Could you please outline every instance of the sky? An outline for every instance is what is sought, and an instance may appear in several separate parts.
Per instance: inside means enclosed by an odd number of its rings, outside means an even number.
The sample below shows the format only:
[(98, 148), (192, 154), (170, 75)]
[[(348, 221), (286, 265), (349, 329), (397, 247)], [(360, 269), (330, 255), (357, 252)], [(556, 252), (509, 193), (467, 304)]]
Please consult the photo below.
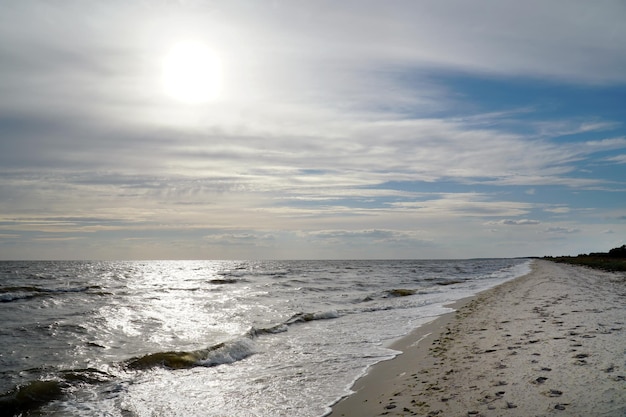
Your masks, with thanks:
[[(327, 0), (223, 1), (107, 0), (4, 0), (0, 5), (0, 259), (419, 259), (569, 255), (608, 250), (626, 243), (626, 5), (623, 0), (509, 0), (333, 1)], [(201, 76), (175, 73), (174, 82), (186, 82), (190, 92), (202, 92), (202, 76), (218, 85), (209, 98), (176, 95), (165, 87), (165, 70), (177, 46), (191, 43), (211, 51), (217, 74), (197, 63), (181, 64), (201, 69)]]

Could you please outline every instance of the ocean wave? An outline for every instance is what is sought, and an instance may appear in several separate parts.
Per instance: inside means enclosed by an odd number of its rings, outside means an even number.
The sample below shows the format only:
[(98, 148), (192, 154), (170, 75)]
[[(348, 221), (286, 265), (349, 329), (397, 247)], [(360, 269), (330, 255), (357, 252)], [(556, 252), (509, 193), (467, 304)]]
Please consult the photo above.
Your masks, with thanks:
[(246, 338), (242, 338), (234, 341), (225, 343), (215, 349), (211, 349), (204, 352), (206, 356), (198, 361), (199, 366), (211, 367), (218, 365), (233, 363), (244, 359), (254, 354), (256, 351), (254, 343), (251, 339)]
[(336, 310), (330, 310), (321, 312), (309, 313), (300, 312), (293, 315), (288, 319), (282, 323), (268, 328), (258, 328), (252, 327), (246, 334), (247, 337), (252, 338), (258, 337), (264, 335), (271, 335), (285, 332), (289, 330), (289, 326), (302, 323), (319, 320), (326, 320), (338, 318), (346, 311), (340, 312)]
[(32, 286), (10, 286), (8, 287), (0, 287), (0, 293), (22, 292), (39, 292), (44, 291), (44, 290), (38, 287)]
[(15, 301), (29, 299), (37, 297), (39, 295), (36, 293), (2, 293), (4, 294), (0, 294), (0, 302), (6, 303)]
[(377, 293), (368, 295), (362, 298), (354, 301), (358, 303), (361, 302), (369, 302), (381, 299), (392, 298), (405, 297), (421, 293), (421, 290), (415, 289), (400, 288), (392, 289)]
[(285, 324), (281, 324), (267, 328), (258, 328), (252, 327), (246, 334), (246, 336), (251, 337), (257, 337), (261, 335), (268, 334), (273, 334), (282, 333), (288, 331), (288, 326)]
[(10, 286), (6, 287), (0, 287), (0, 302), (10, 302), (48, 296), (57, 294), (76, 293), (81, 293), (88, 292), (95, 289), (100, 290), (101, 286), (85, 286), (69, 288), (46, 288), (34, 286)]
[(249, 337), (245, 337), (231, 341), (217, 344), (206, 349), (191, 351), (175, 351), (159, 352), (130, 359), (124, 363), (125, 367), (132, 370), (143, 370), (158, 367), (162, 367), (168, 369), (185, 369), (200, 366), (209, 367), (236, 362), (245, 358), (253, 354), (255, 350), (253, 341)]
[(217, 272), (216, 276), (217, 275), (227, 277), (231, 277), (240, 278), (245, 276), (249, 274), (245, 271), (237, 270), (239, 271), (223, 271)]
[(224, 278), (222, 279), (212, 279), (208, 281), (209, 283), (214, 284), (233, 284), (241, 281), (237, 279), (228, 279)]
[[(53, 401), (60, 400), (77, 386), (92, 385), (97, 385), (109, 382), (117, 377), (106, 372), (91, 368), (85, 369), (72, 369), (53, 372), (49, 369), (32, 369), (41, 376), (46, 375), (46, 379), (37, 379), (16, 386), (12, 389), (0, 395), (0, 414), (9, 416), (26, 415)], [(142, 371), (157, 367), (175, 370), (180, 369), (186, 369), (199, 366), (210, 367), (237, 362), (248, 357), (256, 352), (255, 344), (250, 337), (245, 336), (234, 340), (222, 343), (203, 349), (189, 352), (179, 351), (158, 352), (130, 359), (112, 368), (130, 371)]]
[(131, 359), (125, 363), (127, 368), (133, 370), (143, 370), (157, 367), (161, 367), (169, 369), (181, 369), (190, 368), (196, 365), (200, 358), (199, 354), (195, 352), (175, 351), (169, 351), (167, 352), (158, 352)]
[(90, 286), (71, 287), (57, 288), (49, 288), (33, 286), (16, 286), (0, 287), (0, 293), (24, 292), (45, 293), (68, 293), (85, 292), (94, 289), (101, 289), (101, 287), (96, 285)]
[(103, 371), (93, 368), (88, 368), (84, 369), (80, 369), (66, 370), (60, 373), (64, 381), (71, 383), (81, 383), (91, 384), (104, 383), (109, 381), (113, 379), (113, 375)]
[(443, 280), (436, 282), (435, 283), (440, 286), (445, 286), (457, 284), (461, 284), (465, 282), (464, 280), (450, 279), (446, 280)]
[(51, 380), (36, 380), (21, 386), (16, 387), (12, 390), (6, 393), (0, 395), (0, 409), (2, 409), (2, 414), (8, 416), (17, 415), (21, 415), (52, 401), (62, 398), (64, 394), (64, 388), (61, 381)]
[(418, 290), (410, 289), (394, 289), (386, 291), (386, 295), (389, 297), (402, 297), (414, 295), (417, 291)]
[(256, 350), (254, 339), (263, 335), (271, 335), (285, 332), (289, 330), (289, 326), (294, 324), (318, 320), (325, 320), (337, 318), (342, 315), (336, 310), (330, 310), (321, 312), (309, 313), (297, 313), (284, 322), (277, 325), (265, 328), (252, 328), (242, 336), (236, 339), (211, 346), (207, 348), (193, 351), (170, 351), (153, 353), (127, 360), (123, 363), (123, 367), (132, 370), (140, 370), (161, 367), (169, 369), (183, 369), (198, 366), (210, 367), (240, 361), (254, 354)]
[(291, 318), (286, 321), (285, 324), (289, 325), (297, 323), (306, 322), (317, 320), (323, 320), (332, 319), (340, 317), (338, 311), (334, 310), (324, 312), (308, 313), (298, 313), (294, 314)]
[[(62, 399), (68, 390), (71, 390), (73, 386), (85, 384), (89, 384), (93, 385), (107, 382), (112, 380), (114, 376), (102, 371), (92, 368), (78, 369), (61, 371), (51, 379), (49, 375), (46, 379), (37, 379), (16, 386), (12, 389), (0, 395), (0, 408), (2, 415), (13, 416), (30, 415), (29, 413), (50, 402)], [(49, 374), (49, 369), (32, 369), (31, 372), (43, 374)]]

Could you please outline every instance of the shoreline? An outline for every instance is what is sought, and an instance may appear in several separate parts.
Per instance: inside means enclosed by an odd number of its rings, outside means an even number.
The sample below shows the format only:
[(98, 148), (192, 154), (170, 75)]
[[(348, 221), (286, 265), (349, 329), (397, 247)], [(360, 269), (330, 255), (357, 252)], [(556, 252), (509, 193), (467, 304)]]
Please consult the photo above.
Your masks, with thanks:
[(388, 348), (402, 353), (391, 359), (376, 363), (361, 377), (351, 387), (352, 393), (342, 398), (331, 406), (332, 411), (323, 417), (354, 416), (373, 416), (372, 411), (378, 406), (382, 405), (385, 411), (390, 410), (385, 407), (394, 404), (391, 400), (387, 405), (383, 404), (384, 398), (393, 397), (395, 392), (392, 388), (396, 386), (399, 378), (403, 377), (408, 371), (406, 367), (407, 363), (415, 363), (422, 367), (426, 366), (429, 359), (428, 354), (431, 345), (454, 319), (459, 309), (476, 299), (478, 294), (455, 301), (445, 306), (456, 310), (441, 315), (413, 330), (405, 336), (392, 343)]
[(410, 416), (583, 416), (594, 415), (616, 417), (626, 415), (626, 297), (626, 275), (606, 272), (534, 259), (530, 273), (449, 305), (456, 310), (419, 327), (389, 347), (403, 352), (391, 360), (378, 363), (352, 386), (354, 393), (333, 404), (329, 417)]

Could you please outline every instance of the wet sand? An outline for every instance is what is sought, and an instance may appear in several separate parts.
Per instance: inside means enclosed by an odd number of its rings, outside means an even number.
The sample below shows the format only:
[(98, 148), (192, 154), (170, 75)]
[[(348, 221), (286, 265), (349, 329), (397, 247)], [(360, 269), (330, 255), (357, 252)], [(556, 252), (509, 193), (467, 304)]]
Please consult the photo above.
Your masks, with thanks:
[(409, 416), (486, 416), (526, 417), (531, 416), (599, 416), (626, 417), (626, 274), (603, 272), (586, 268), (535, 260), (531, 273), (453, 305), (456, 310), (417, 330), (391, 347), (404, 353), (391, 360), (378, 364), (352, 387), (355, 393), (336, 404), (330, 417)]

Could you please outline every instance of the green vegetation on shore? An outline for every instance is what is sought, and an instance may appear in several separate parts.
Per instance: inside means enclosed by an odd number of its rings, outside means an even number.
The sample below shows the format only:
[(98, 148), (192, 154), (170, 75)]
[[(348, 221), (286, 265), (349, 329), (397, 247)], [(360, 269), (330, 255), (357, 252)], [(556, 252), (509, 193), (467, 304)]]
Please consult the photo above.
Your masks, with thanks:
[(626, 245), (622, 245), (621, 247), (615, 248), (606, 253), (597, 253), (581, 254), (577, 256), (544, 257), (544, 259), (556, 262), (587, 266), (590, 267), (610, 271), (626, 271)]

